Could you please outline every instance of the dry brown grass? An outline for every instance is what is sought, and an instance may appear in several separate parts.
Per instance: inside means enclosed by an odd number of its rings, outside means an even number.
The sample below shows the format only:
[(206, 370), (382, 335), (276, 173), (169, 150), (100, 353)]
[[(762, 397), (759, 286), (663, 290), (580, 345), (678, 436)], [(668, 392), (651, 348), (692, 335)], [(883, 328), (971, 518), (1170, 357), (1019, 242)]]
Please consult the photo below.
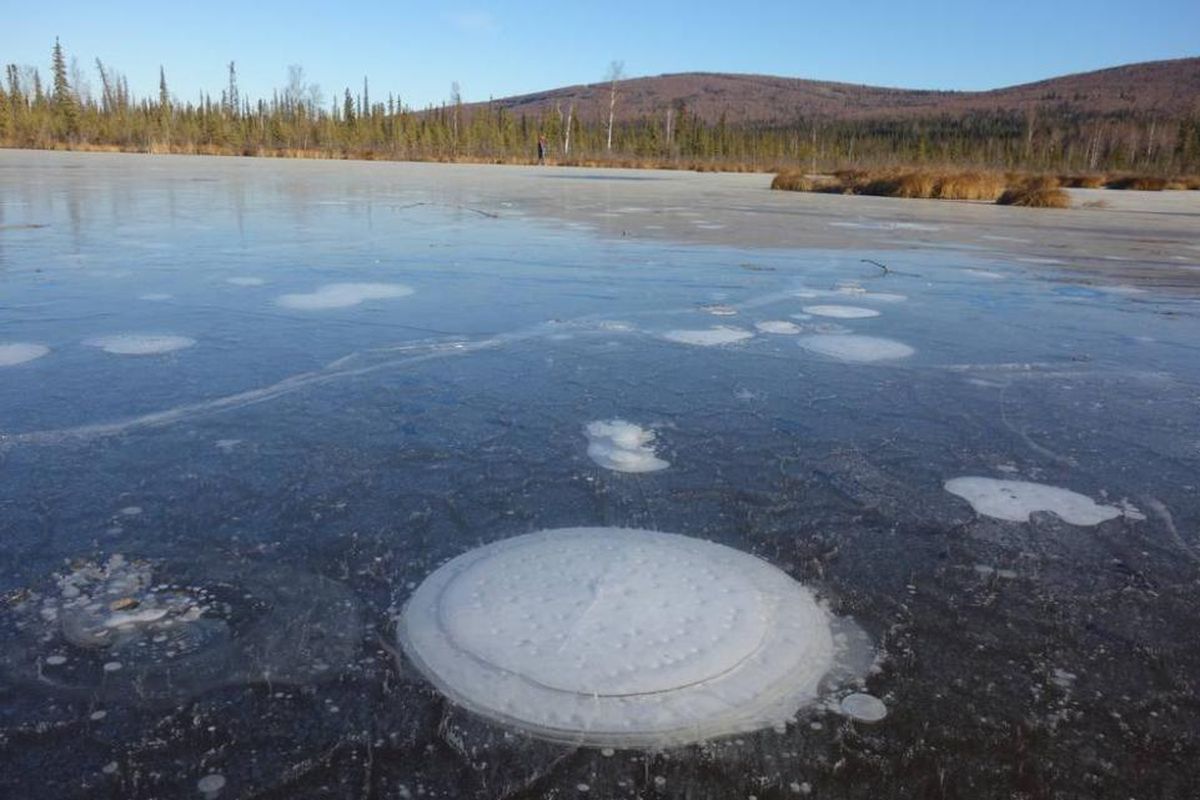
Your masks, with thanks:
[(1164, 191), (1168, 185), (1168, 179), (1154, 176), (1124, 176), (1109, 181), (1105, 188), (1120, 190), (1151, 191)]
[(1108, 180), (1107, 176), (1100, 174), (1066, 174), (1059, 176), (1060, 185), (1067, 188), (1087, 188), (1091, 189), (1104, 187)]
[(786, 171), (777, 175), (771, 187), (777, 189), (906, 198), (965, 200), (994, 200), (1004, 191), (1006, 184), (1004, 176), (998, 173), (982, 171), (938, 172), (923, 170), (841, 170), (826, 178), (811, 178), (798, 171)]
[(812, 178), (801, 171), (785, 171), (776, 175), (771, 184), (771, 189), (791, 191), (814, 192), (821, 191), (822, 186), (830, 182)]
[(997, 200), (997, 204), (1033, 208), (1056, 208), (1061, 209), (1070, 208), (1070, 197), (1064, 190), (1058, 187), (1058, 179), (1050, 176), (1042, 176), (1028, 180), (1019, 186), (1007, 188)]

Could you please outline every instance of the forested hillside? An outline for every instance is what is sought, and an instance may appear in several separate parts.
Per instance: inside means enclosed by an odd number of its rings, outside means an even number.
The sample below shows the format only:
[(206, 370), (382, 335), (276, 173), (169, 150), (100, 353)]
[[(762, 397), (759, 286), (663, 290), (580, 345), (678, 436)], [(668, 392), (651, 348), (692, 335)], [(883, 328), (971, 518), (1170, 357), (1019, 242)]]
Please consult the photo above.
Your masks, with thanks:
[(225, 154), (512, 162), (533, 160), (538, 133), (546, 136), (552, 162), (772, 170), (794, 166), (820, 170), (859, 165), (954, 165), (1005, 169), (1183, 174), (1200, 172), (1200, 58), (1139, 64), (979, 93), (912, 91), (757, 76), (694, 74), (614, 81), (480, 103), (463, 103), (455, 85), (446, 104), (415, 110), (403, 104), (395, 91), (374, 95), (368, 83), (327, 97), (296, 67), (289, 68), (287, 82), (269, 98), (248, 98), (239, 91), (235, 63), (229, 63), (227, 85), (193, 99), (176, 98), (162, 69), (156, 97), (134, 97), (120, 71), (97, 60), (85, 69), (55, 42), (47, 79), (36, 68), (8, 65), (0, 96), (0, 144), (11, 147), (92, 149)]

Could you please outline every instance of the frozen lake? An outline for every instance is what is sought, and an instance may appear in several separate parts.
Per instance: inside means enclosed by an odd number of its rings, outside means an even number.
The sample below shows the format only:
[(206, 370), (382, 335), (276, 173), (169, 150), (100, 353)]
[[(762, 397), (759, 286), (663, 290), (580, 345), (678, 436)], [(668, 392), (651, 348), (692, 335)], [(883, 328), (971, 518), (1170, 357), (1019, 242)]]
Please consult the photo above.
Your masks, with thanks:
[[(1055, 211), (768, 192), (766, 176), (41, 153), (0, 150), (0, 794), (35, 797), (970, 797), (1187, 797), (1200, 782), (1200, 204), (1198, 193), (1102, 193), (1110, 207)], [(397, 647), (396, 617), (416, 587), (448, 559), (535, 530), (637, 527), (707, 540), (758, 556), (808, 588), (830, 614), (852, 620), (872, 640), (874, 666), (780, 725), (697, 744), (605, 749), (536, 739), (448, 702)], [(845, 697), (880, 699), (887, 716), (871, 723)]]

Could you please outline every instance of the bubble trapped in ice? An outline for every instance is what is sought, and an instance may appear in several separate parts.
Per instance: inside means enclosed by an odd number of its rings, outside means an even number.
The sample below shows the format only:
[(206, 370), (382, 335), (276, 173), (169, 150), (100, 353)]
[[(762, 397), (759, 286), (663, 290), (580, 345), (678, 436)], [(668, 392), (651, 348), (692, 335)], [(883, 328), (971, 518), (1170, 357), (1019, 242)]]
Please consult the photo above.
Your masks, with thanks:
[(119, 355), (152, 355), (168, 353), (191, 347), (197, 343), (192, 338), (175, 335), (147, 334), (122, 334), (92, 338), (84, 341), (85, 345), (98, 348), (108, 353)]
[(21, 591), (0, 617), (0, 668), (9, 678), (41, 689), (131, 703), (178, 700), (218, 686), (265, 681), (281, 684), (307, 684), (336, 674), (357, 652), (361, 626), (357, 601), (345, 587), (319, 576), (275, 566), (153, 562), (114, 556), (102, 561), (76, 561), (71, 569)]
[(663, 334), (664, 338), (673, 342), (697, 346), (716, 346), (734, 343), (753, 338), (754, 334), (743, 329), (730, 326), (718, 326), (708, 329), (692, 330), (684, 329), (670, 330)]
[(863, 647), (864, 637), (834, 636), (836, 621), (808, 589), (765, 561), (725, 546), (673, 534), (618, 528), (569, 528), (518, 536), (467, 552), (436, 570), (415, 590), (398, 619), (398, 636), (405, 653), (438, 688), (464, 707), (543, 738), (594, 745), (648, 747), (693, 742), (727, 734), (778, 726), (817, 699), (828, 677), (862, 660), (850, 647)]
[(803, 312), (811, 315), (845, 319), (860, 319), (871, 318), (880, 316), (880, 312), (873, 309), (841, 305), (811, 305), (802, 307)]
[(16, 366), (42, 357), (50, 353), (50, 348), (40, 344), (22, 343), (0, 344), (0, 367)]
[(819, 334), (802, 337), (799, 341), (800, 346), (812, 352), (842, 361), (866, 363), (907, 358), (915, 353), (914, 348), (900, 342), (884, 338), (844, 334)]

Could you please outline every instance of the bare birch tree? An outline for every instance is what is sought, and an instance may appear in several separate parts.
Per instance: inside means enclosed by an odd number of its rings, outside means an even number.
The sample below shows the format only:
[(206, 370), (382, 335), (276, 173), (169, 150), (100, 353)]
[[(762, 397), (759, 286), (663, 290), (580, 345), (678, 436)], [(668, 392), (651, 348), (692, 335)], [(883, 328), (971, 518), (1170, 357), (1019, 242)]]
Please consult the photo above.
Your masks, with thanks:
[(610, 98), (607, 131), (607, 141), (606, 148), (609, 153), (612, 149), (612, 139), (614, 119), (614, 114), (617, 91), (617, 84), (622, 78), (624, 74), (624, 65), (622, 61), (613, 60), (610, 64), (606, 78), (610, 81)]

